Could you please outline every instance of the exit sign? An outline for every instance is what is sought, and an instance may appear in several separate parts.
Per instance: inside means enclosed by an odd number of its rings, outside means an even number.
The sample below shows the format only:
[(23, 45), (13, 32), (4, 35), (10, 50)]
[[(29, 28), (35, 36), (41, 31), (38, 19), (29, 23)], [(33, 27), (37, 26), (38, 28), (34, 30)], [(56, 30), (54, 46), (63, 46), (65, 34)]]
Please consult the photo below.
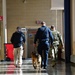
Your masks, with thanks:
[(0, 21), (4, 20), (3, 19), (3, 16), (0, 16)]

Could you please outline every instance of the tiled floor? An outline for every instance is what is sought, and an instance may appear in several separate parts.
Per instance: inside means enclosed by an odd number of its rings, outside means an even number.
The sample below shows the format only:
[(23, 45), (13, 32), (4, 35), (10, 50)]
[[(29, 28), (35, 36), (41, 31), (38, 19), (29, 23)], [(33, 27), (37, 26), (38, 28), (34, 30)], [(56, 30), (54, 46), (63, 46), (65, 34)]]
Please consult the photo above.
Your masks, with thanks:
[(16, 68), (13, 64), (13, 62), (0, 62), (0, 75), (75, 75), (75, 67), (73, 66), (70, 65), (72, 64), (67, 64), (67, 65), (63, 62), (57, 62), (57, 65), (53, 68), (52, 66), (51, 68), (51, 63), (49, 59), (49, 64), (47, 69), (45, 70), (46, 69), (41, 69), (41, 71), (36, 70), (33, 68), (31, 59), (26, 59), (28, 60), (23, 60), (23, 63), (22, 68)]

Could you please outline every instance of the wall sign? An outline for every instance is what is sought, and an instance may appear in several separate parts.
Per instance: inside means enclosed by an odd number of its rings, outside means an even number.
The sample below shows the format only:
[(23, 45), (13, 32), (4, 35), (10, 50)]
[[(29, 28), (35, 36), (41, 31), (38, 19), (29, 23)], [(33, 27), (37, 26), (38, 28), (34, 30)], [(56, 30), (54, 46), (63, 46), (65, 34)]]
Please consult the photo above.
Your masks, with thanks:
[(64, 0), (51, 0), (51, 10), (64, 10)]
[(4, 20), (3, 19), (3, 16), (0, 16), (0, 21)]

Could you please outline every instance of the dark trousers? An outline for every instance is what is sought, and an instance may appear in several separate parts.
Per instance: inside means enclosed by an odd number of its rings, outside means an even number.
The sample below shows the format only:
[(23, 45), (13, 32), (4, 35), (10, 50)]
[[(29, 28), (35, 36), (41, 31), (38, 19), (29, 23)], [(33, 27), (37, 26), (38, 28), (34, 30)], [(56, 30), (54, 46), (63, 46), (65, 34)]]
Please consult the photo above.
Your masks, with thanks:
[(48, 58), (49, 46), (48, 48), (49, 44), (48, 43), (48, 47), (46, 43), (46, 45), (44, 44), (40, 44), (39, 43), (38, 48), (37, 50), (40, 55), (41, 55), (42, 59), (42, 66), (46, 67), (48, 64)]

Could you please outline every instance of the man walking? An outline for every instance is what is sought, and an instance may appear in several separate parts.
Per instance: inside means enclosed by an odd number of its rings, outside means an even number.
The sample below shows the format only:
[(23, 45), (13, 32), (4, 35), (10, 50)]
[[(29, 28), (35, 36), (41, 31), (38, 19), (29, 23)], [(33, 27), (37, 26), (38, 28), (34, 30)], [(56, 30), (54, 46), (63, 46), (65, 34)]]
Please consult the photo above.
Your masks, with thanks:
[(41, 67), (45, 67), (43, 68), (46, 69), (48, 64), (48, 54), (51, 43), (52, 45), (53, 39), (52, 33), (50, 29), (50, 28), (47, 27), (45, 22), (41, 22), (41, 27), (39, 28), (38, 29), (34, 39), (34, 47), (36, 47), (36, 42), (38, 42), (38, 45), (37, 50), (40, 55), (41, 55), (42, 59), (42, 63)]
[(25, 42), (25, 35), (21, 32), (21, 28), (19, 27), (17, 27), (17, 31), (13, 33), (12, 37), (11, 38), (11, 43), (13, 44), (14, 48), (14, 53), (13, 51), (14, 57), (14, 64), (15, 66), (20, 68), (22, 64), (22, 60), (23, 50), (23, 45)]
[[(54, 37), (53, 46), (54, 47), (50, 48), (51, 51), (49, 52), (52, 52), (52, 58), (53, 56), (52, 63), (53, 68), (56, 64), (56, 60), (58, 59), (58, 53), (62, 53), (60, 52), (63, 47), (63, 40), (61, 35), (59, 31), (56, 30), (54, 25), (51, 25), (51, 31)], [(60, 49), (61, 48), (59, 51), (59, 47), (61, 45)], [(60, 58), (61, 58), (61, 57), (60, 56)]]

